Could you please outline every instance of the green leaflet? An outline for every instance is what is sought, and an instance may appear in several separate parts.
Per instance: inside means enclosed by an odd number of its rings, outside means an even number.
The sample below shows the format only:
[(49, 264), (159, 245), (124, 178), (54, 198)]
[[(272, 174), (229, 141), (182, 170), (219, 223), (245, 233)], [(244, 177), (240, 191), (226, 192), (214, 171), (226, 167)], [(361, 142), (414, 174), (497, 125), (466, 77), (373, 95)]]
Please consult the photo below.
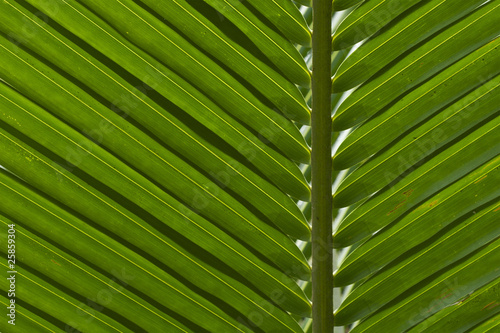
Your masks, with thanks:
[[(494, 199), (498, 191), (487, 184), (500, 177), (496, 169), (499, 163), (498, 158), (481, 167), (444, 190), (426, 200), (423, 204), (395, 223), (382, 230), (374, 236), (354, 250), (344, 261), (336, 274), (339, 286), (350, 284), (378, 270), (417, 244), (429, 238), (456, 220)], [(473, 200), (462, 192), (475, 194)], [(440, 223), (436, 224), (434, 219), (439, 219)], [(418, 234), (420, 237), (411, 237)]]
[[(18, 264), (18, 271), (16, 274), (16, 295), (28, 295), (15, 300), (23, 302), (27, 302), (35, 308), (49, 314), (56, 319), (65, 324), (63, 328), (67, 330), (74, 330), (103, 333), (112, 332), (125, 332), (130, 333), (134, 332), (123, 325), (95, 310), (90, 306), (84, 303), (51, 285), (45, 280), (26, 270), (23, 264)], [(5, 290), (9, 290), (9, 283), (7, 279), (2, 279), (0, 286)], [(175, 326), (163, 326), (164, 329), (171, 329), (176, 332), (187, 332), (186, 330), (178, 329), (176, 330)], [(16, 330), (19, 330), (17, 324), (25, 318), (16, 318)], [(5, 270), (8, 270), (8, 266), (1, 262), (0, 267)], [(40, 326), (36, 332), (43, 331)], [(2, 237), (6, 237), (6, 234), (2, 232)], [(157, 330), (163, 327), (157, 326)]]
[[(47, 2), (37, 3), (39, 8), (46, 11), (46, 14), (78, 36), (84, 39), (112, 59), (116, 59), (119, 64), (141, 79), (147, 84), (187, 112), (235, 148), (277, 184), (286, 192), (304, 199), (309, 199), (310, 191), (296, 165), (265, 145), (253, 134), (227, 115), (205, 96), (201, 94), (172, 72), (153, 59), (149, 57), (117, 35), (112, 33), (105, 23), (83, 8), (76, 4), (63, 3), (64, 7), (54, 16)], [(287, 173), (292, 177), (282, 181), (280, 179)], [(276, 173), (278, 167), (286, 173)], [(72, 24), (76, 21), (80, 22), (78, 25)]]
[(223, 24), (218, 25), (200, 12), (201, 8), (193, 7), (197, 4), (205, 4), (201, 2), (189, 2), (185, 0), (177, 0), (160, 2), (152, 0), (144, 0), (143, 2), (170, 23), (177, 27), (198, 46), (221, 61), (251, 84), (270, 101), (286, 116), (301, 123), (310, 123), (310, 110), (305, 104), (303, 97), (297, 87), (274, 69), (247, 49), (229, 37), (229, 28)]
[(304, 6), (306, 6), (311, 7), (312, 5), (312, 0), (299, 0), (295, 1), (295, 0), (293, 1)]
[[(77, 253), (107, 271), (123, 271), (132, 276), (129, 285), (184, 317), (188, 317), (199, 326), (209, 330), (219, 329), (245, 332), (246, 330), (239, 328), (240, 324), (181, 283), (168, 274), (115, 240), (90, 226), (53, 203), (30, 190), (1, 170), (0, 175), (0, 193), (3, 199), (0, 205), (0, 209), (15, 220), (26, 221), (38, 221), (30, 226), (38, 233), (50, 236), (51, 240), (73, 252)], [(178, 326), (174, 321), (163, 327), (167, 329)], [(24, 207), (23, 211), (17, 208)], [(169, 298), (169, 302), (163, 301)]]
[[(4, 153), (2, 164), (30, 183), (51, 196), (124, 240), (172, 269), (198, 287), (214, 295), (234, 299), (233, 306), (242, 312), (265, 311), (259, 304), (268, 302), (241, 284), (232, 276), (230, 267), (247, 271), (245, 283), (251, 283), (264, 294), (270, 297), (283, 308), (295, 313), (306, 314), (310, 313), (310, 305), (295, 281), (285, 276), (275, 268), (260, 260), (233, 241), (232, 255), (212, 249), (209, 241), (202, 239), (189, 245), (200, 249), (196, 253), (193, 249), (189, 252), (184, 249), (186, 241), (178, 243), (177, 238), (182, 239), (183, 236), (164, 226), (153, 221), (151, 216), (144, 216), (149, 223), (91, 186), (99, 186), (97, 181), (88, 180), (90, 184), (63, 169), (45, 156), (12, 137), (7, 133), (0, 130), (0, 146)], [(215, 255), (229, 266), (224, 269), (210, 267), (211, 255)]]
[[(76, 96), (77, 92), (68, 92), (69, 83), (60, 94), (49, 93), (53, 98), (46, 101), (47, 105), (85, 132), (94, 134), (96, 128), (100, 130), (97, 133), (102, 144), (113, 150), (132, 165), (151, 177), (167, 188), (173, 190), (194, 209), (205, 213), (212, 217), (215, 223), (226, 223), (226, 227), (232, 230), (250, 244), (268, 243), (271, 247), (264, 247), (260, 250), (268, 251), (274, 248), (280, 250), (267, 253), (274, 253), (277, 263), (289, 255), (293, 257), (292, 261), (303, 262), (304, 273), (308, 269), (302, 255), (293, 242), (281, 233), (256, 217), (209, 181), (198, 177), (199, 183), (193, 178), (194, 174), (188, 175), (193, 170), (181, 164), (175, 166), (176, 157), (140, 132), (114, 113), (91, 100), (83, 101), (84, 95)], [(60, 144), (56, 145), (51, 141), (46, 142), (44, 146), (52, 148), (59, 147), (61, 156), (72, 164), (83, 165), (89, 154), (103, 167), (121, 178), (125, 175), (128, 183), (139, 189), (148, 197), (163, 207), (165, 199), (171, 207), (177, 207), (179, 203), (154, 184), (128, 167), (121, 167), (118, 173), (113, 167), (119, 162), (116, 158), (103, 150), (95, 147), (90, 141), (62, 124), (58, 125), (64, 128), (62, 132), (73, 139), (61, 141), (62, 134), (53, 132)], [(195, 198), (183, 189), (194, 185), (198, 187)], [(50, 88), (49, 84), (40, 84), (37, 90), (41, 95), (45, 89)], [(41, 136), (43, 132), (33, 131), (25, 134), (30, 135)], [(44, 111), (36, 108), (38, 117), (43, 117)], [(224, 203), (223, 197), (233, 201), (233, 205)], [(39, 126), (48, 127), (36, 120), (32, 120)], [(35, 139), (40, 142), (47, 139), (42, 136)], [(22, 108), (16, 107), (17, 112), (26, 113)], [(71, 140), (69, 153), (65, 146)], [(36, 84), (36, 77), (32, 76), (31, 83)], [(57, 121), (53, 118), (49, 117), (49, 124)], [(66, 109), (72, 109), (75, 113), (66, 113)], [(85, 112), (86, 117), (80, 115), (77, 111)], [(234, 223), (235, 216), (242, 223)], [(86, 149), (81, 146), (84, 144), (92, 147)], [(96, 150), (95, 155), (90, 154), (89, 151)], [(288, 247), (284, 256), (282, 250)], [(19, 71), (17, 78), (21, 76)], [(234, 204), (241, 207), (236, 208)]]
[[(452, 229), (448, 228), (429, 239), (431, 232), (415, 231), (414, 224), (409, 226), (404, 230), (400, 229), (399, 237), (395, 227), (380, 233), (388, 238), (386, 245), (391, 244), (397, 248), (386, 247), (387, 257), (383, 262), (388, 262), (402, 254), (405, 250), (416, 244), (409, 234), (418, 235), (417, 241), (425, 244), (406, 252), (405, 256), (395, 260), (388, 265), (380, 269), (382, 260), (377, 260), (376, 256), (381, 253), (368, 243), (357, 248), (351, 255), (355, 257), (354, 261), (347, 258), (346, 266), (342, 265), (335, 277), (341, 285), (351, 283), (353, 275), (358, 279), (363, 278), (366, 268), (359, 275), (355, 270), (355, 266), (361, 268), (363, 264), (373, 270), (374, 274), (351, 292), (344, 301), (338, 312), (340, 321), (349, 320), (366, 315), (382, 307), (405, 292), (413, 286), (446, 267), (459, 261), (497, 238), (500, 231), (498, 224), (498, 208), (500, 203), (494, 199), (492, 204), (488, 204), (484, 209), (475, 211), (466, 215), (467, 218), (459, 218), (452, 223)], [(423, 230), (431, 229), (429, 221), (415, 221), (414, 223), (422, 222)], [(433, 215), (440, 218), (439, 212), (432, 211)], [(443, 228), (451, 221), (447, 220), (442, 223)], [(400, 242), (396, 244), (391, 239), (396, 239)], [(403, 223), (399, 223), (399, 228), (403, 227)]]
[[(309, 147), (291, 119), (308, 122), (309, 110), (298, 89), (284, 78), (296, 75), (306, 86), (311, 76), (297, 50), (283, 37), (302, 29), (302, 40), (311, 37), (304, 20), (289, 24), (301, 16), (296, 7), (282, 0), (275, 0), (275, 10), (289, 17), (275, 26), (265, 18), (275, 14), (265, 2), (253, 2), (261, 15), (245, 4), (263, 33), (272, 36), (276, 53), (295, 61), (294, 67), (280, 61), (267, 77), (259, 87), (251, 87), (266, 71), (266, 65), (278, 61), (271, 53), (249, 50), (254, 56), (247, 64), (253, 75), (247, 81), (245, 68), (232, 69), (223, 57), (228, 49), (239, 62), (245, 57), (238, 42), (217, 53), (213, 47), (200, 47), (175, 24), (162, 22), (156, 9), (127, 0), (118, 0), (109, 3), (65, 1), (2, 1), (0, 32), (0, 152), (0, 164), (9, 170), (0, 172), (1, 212), (20, 225), (19, 232), (34, 233), (20, 241), (30, 249), (19, 256), (22, 268), (45, 283), (80, 301), (92, 297), (96, 290), (109, 287), (106, 281), (120, 266), (135, 277), (115, 302), (97, 310), (104, 320), (93, 323), (82, 317), (70, 325), (85, 331), (107, 331), (98, 325), (120, 323), (119, 331), (192, 331), (229, 332), (238, 331), (301, 332), (290, 312), (309, 316), (310, 304), (294, 278), (307, 278), (311, 271), (302, 253), (288, 236), (308, 239), (310, 228), (290, 196), (309, 200), (310, 188), (294, 161), (309, 162)], [(62, 304), (49, 304), (40, 312), (60, 329), (71, 313), (53, 313)], [(160, 314), (172, 314), (172, 321), (155, 318)], [(145, 314), (140, 323), (128, 319)]]
[[(39, 271), (54, 280), (89, 300), (94, 300), (99, 306), (111, 309), (116, 313), (125, 318), (134, 318), (134, 324), (147, 331), (159, 331), (165, 328), (165, 321), (164, 317), (169, 318), (164, 312), (133, 293), (127, 290), (128, 285), (135, 277), (125, 271), (113, 271), (106, 273), (114, 275), (112, 279), (96, 271), (79, 260), (47, 243), (17, 225), (16, 230), (24, 245), (28, 247), (23, 256), (19, 258), (22, 262)], [(281, 330), (287, 321), (293, 326), (293, 322), (286, 318), (287, 314), (278, 314), (279, 310), (262, 299), (255, 302), (272, 310), (267, 314), (270, 318), (264, 318), (264, 311), (255, 309), (249, 310), (248, 314), (255, 313), (261, 313), (263, 319), (261, 325), (269, 329)], [(176, 272), (180, 272), (179, 265), (170, 267)], [(236, 301), (231, 304), (238, 308), (241, 301)], [(172, 258), (167, 250), (164, 255), (167, 259)], [(200, 327), (191, 327), (190, 330), (196, 330)], [(196, 270), (191, 270), (191, 274), (197, 274)], [(223, 296), (223, 293), (214, 295)], [(187, 321), (192, 319), (186, 316)], [(245, 287), (239, 286), (245, 291)], [(69, 315), (67, 319), (73, 319)], [(138, 233), (136, 237), (141, 237)], [(169, 260), (171, 265), (173, 260)], [(210, 279), (205, 282), (210, 283)], [(282, 320), (281, 325), (278, 320)]]
[(299, 85), (310, 86), (310, 73), (302, 57), (295, 47), (289, 43), (286, 39), (267, 25), (247, 8), (245, 3), (239, 0), (204, 0), (243, 32), (280, 70), (287, 76), (289, 80)]
[[(299, 131), (294, 124), (261, 102), (234, 77), (227, 72), (180, 35), (131, 0), (116, 0), (104, 2), (95, 0), (86, 0), (82, 2), (102, 17), (106, 17), (107, 22), (119, 33), (133, 43), (171, 68), (206, 95), (218, 102), (226, 112), (236, 117), (264, 138), (268, 140), (290, 157), (294, 156), (298, 157), (298, 151), (307, 156), (307, 150)], [(307, 162), (309, 158), (305, 157), (301, 162)]]
[(349, 175), (340, 186), (335, 196), (335, 203), (341, 206), (353, 203), (383, 188), (399, 177), (399, 175), (388, 173), (387, 170), (395, 170), (400, 174), (417, 166), (421, 161), (437, 152), (447, 145), (460, 140), (461, 136), (475, 127), (479, 126), (500, 111), (500, 77), (497, 76), (435, 115), (426, 121), (421, 122), (417, 128), (398, 138), (397, 142), (393, 143), (382, 152), (371, 158)]
[(278, 28), (289, 40), (306, 46), (311, 44), (311, 33), (308, 26), (299, 10), (298, 7), (288, 0), (249, 0), (250, 4)]
[[(61, 117), (106, 146), (139, 170), (145, 175), (150, 176), (166, 188), (172, 190), (196, 210), (205, 213), (217, 223), (226, 223), (226, 227), (238, 233), (235, 229), (246, 230), (240, 236), (252, 244), (251, 238), (260, 234), (266, 239), (276, 244), (271, 246), (284, 247), (275, 238), (285, 239), (282, 234), (252, 214), (233, 198), (203, 176), (197, 173), (184, 162), (119, 116), (96, 101), (47, 68), (45, 69), (53, 79), (25, 63), (16, 66), (16, 62), (21, 58), (14, 57), (6, 65), (26, 70), (17, 72), (15, 77), (4, 71), (4, 75), (21, 90), (27, 90), (43, 104)], [(293, 243), (289, 241), (289, 250), (297, 252), (294, 256), (302, 256)], [(183, 189), (195, 185), (195, 198)], [(25, 75), (26, 83), (30, 77), (30, 85), (21, 86), (21, 75)], [(235, 218), (245, 223), (233, 223)], [(0, 51), (7, 50), (2, 43)], [(233, 201), (232, 205), (228, 204), (225, 199)], [(38, 68), (43, 68), (42, 64), (38, 64)], [(74, 111), (70, 113), (65, 111), (69, 109)], [(84, 152), (79, 158), (88, 154)], [(34, 131), (33, 136), (40, 133)], [(260, 228), (261, 232), (255, 233)], [(13, 53), (7, 53), (4, 57)], [(30, 60), (36, 63), (35, 59)], [(80, 138), (74, 141), (79, 142)]]
[[(341, 11), (349, 8), (363, 1), (364, 0), (333, 0), (333, 7), (334, 11)], [(369, 1), (371, 2), (378, 1), (376, 0), (371, 0)], [(378, 0), (380, 2), (381, 1), (385, 1), (383, 0)]]
[(355, 333), (368, 332), (402, 332), (442, 309), (462, 299), (475, 290), (496, 279), (500, 276), (500, 269), (491, 269), (497, 266), (500, 256), (500, 241), (496, 240), (462, 261), (454, 265), (447, 270), (438, 274), (404, 294), (404, 298), (397, 300), (368, 318), (355, 327), (351, 332)]
[[(3, 96), (0, 100), (6, 109), (10, 109), (9, 116), (12, 125), (16, 127), (17, 118), (25, 124), (18, 128), (43, 146), (50, 149), (63, 159), (64, 166), (74, 170), (77, 166), (106, 185), (120, 193), (145, 210), (151, 213), (165, 224), (181, 233), (190, 232), (201, 240), (205, 240), (210, 244), (217, 244), (223, 252), (229, 251), (233, 252), (237, 242), (206, 220), (201, 218), (191, 210), (110, 154), (83, 136), (73, 131), (43, 111), (19, 97), (16, 102), (24, 103), (25, 108)], [(274, 230), (275, 235), (281, 243), (275, 243), (267, 233), (262, 239), (253, 231), (247, 231), (243, 233), (246, 240), (253, 239), (252, 245), (259, 251), (264, 251), (271, 255), (276, 263), (285, 270), (290, 266), (297, 267), (296, 274), (308, 274), (308, 269), (300, 252), (289, 239), (285, 257), (282, 256), (287, 237)], [(244, 223), (233, 223), (232, 227), (242, 231), (251, 226)], [(203, 209), (207, 202), (195, 201), (197, 209)], [(289, 255), (297, 260), (296, 265), (285, 259)], [(272, 254), (268, 251), (276, 246), (280, 249)], [(270, 241), (276, 244), (269, 246), (263, 246)], [(195, 197), (194, 200), (200, 200), (200, 197)]]
[[(463, 300), (450, 307), (444, 309), (420, 323), (407, 332), (411, 333), (422, 332), (443, 332), (447, 331), (459, 333), (466, 332), (474, 332), (480, 327), (472, 328), (482, 322), (485, 327), (500, 311), (500, 279), (496, 279), (478, 290)], [(489, 331), (484, 327), (481, 333)]]
[(334, 235), (334, 248), (348, 247), (340, 256), (347, 255), (335, 273), (335, 284), (341, 287), (343, 301), (335, 315), (336, 327), (354, 323), (349, 332), (401, 333), (422, 322), (422, 332), (463, 332), (489, 321), (487, 329), (495, 330), (495, 310), (489, 313), (472, 306), (467, 307), (465, 297), (499, 277), (498, 224), (499, 145), (498, 63), (497, 58), (499, 5), (497, 1), (478, 1), (456, 2), (446, 0), (404, 1), (369, 0), (365, 1), (334, 0), (334, 10), (340, 11), (359, 4), (339, 26), (333, 38), (333, 47), (347, 53), (349, 47), (363, 40), (361, 45), (343, 62), (333, 77), (333, 93), (347, 92), (347, 96), (335, 111), (333, 119), (334, 130), (341, 131), (353, 128), (337, 150), (333, 160), (335, 169), (341, 171), (333, 200), (336, 207), (348, 207), (345, 218), (337, 217), (338, 227)]
[(490, 319), (476, 326), (470, 330), (469, 329), (469, 333), (493, 333), (497, 331), (500, 327), (500, 315), (497, 314)]
[(436, 115), (443, 109), (459, 99), (464, 99), (467, 94), (475, 94), (473, 90), (480, 91), (477, 86), (484, 85), (492, 87), (496, 81), (492, 79), (500, 72), (500, 68), (496, 65), (496, 53), (500, 39), (496, 39), (465, 57), (401, 98), (401, 99), (382, 113), (364, 123), (349, 135), (339, 148), (334, 158), (334, 168), (343, 169), (354, 165), (381, 150), (404, 133), (412, 129), (416, 124)]
[[(16, 302), (16, 325), (12, 326), (14, 332), (37, 332), (39, 331), (55, 333), (56, 332), (60, 332), (61, 330), (53, 324), (45, 319), (35, 314), (31, 311), (25, 308), (25, 306), (20, 304), (20, 302)], [(10, 306), (10, 300), (6, 296), (2, 295), (0, 297), (0, 303), (2, 307), (6, 307)]]
[(359, 7), (340, 24), (335, 33), (333, 39), (333, 46), (334, 50), (344, 49), (353, 45), (374, 34), (384, 27), (390, 22), (395, 19), (402, 13), (414, 5), (423, 0), (392, 1), (388, 0), (364, 1)]
[[(405, 213), (409, 211), (422, 200), (451, 184), (497, 155), (500, 143), (500, 116), (496, 117), (447, 149), (422, 164), (392, 187), (378, 193), (358, 207), (342, 221), (334, 238), (334, 247), (343, 247), (361, 240), (394, 221)], [(370, 216), (377, 216), (377, 219), (371, 219)], [(472, 173), (469, 177), (474, 177), (476, 173)], [(471, 198), (464, 194), (464, 198)], [(497, 159), (490, 162), (496, 163)]]
[[(310, 233), (306, 221), (294, 202), (285, 194), (227, 153), (217, 145), (206, 139), (184, 123), (181, 113), (173, 106), (164, 109), (144, 93), (133, 86), (89, 54), (41, 20), (33, 17), (21, 7), (13, 4), (3, 8), (4, 18), (0, 24), (5, 33), (19, 41), (69, 73), (121, 109), (125, 109), (132, 118), (150, 130), (166, 144), (211, 175), (211, 179), (220, 182), (243, 197), (273, 221), (286, 233), (298, 238), (308, 238)], [(22, 28), (28, 22), (32, 23), (30, 30)]]
[[(490, 24), (500, 17), (500, 9), (498, 3), (490, 2), (420, 44), (415, 43), (414, 48), (397, 60), (393, 61), (394, 57), (383, 52), (388, 52), (392, 55), (400, 55), (397, 49), (405, 44), (398, 44), (389, 50), (384, 51), (385, 48), (398, 41), (393, 32), (379, 35), (372, 40), (375, 45), (379, 45), (380, 39), (387, 35), (388, 44), (382, 44), (366, 57), (362, 54), (363, 46), (370, 47), (370, 43), (365, 44), (353, 53), (341, 67), (337, 73), (338, 80), (342, 80), (343, 73), (339, 76), (340, 72), (347, 73), (348, 77), (353, 79), (357, 76), (353, 73), (344, 72), (346, 68), (350, 66), (349, 61), (359, 61), (359, 65), (353, 65), (353, 70), (370, 76), (386, 65), (390, 66), (359, 87), (341, 106), (334, 117), (333, 124), (335, 130), (342, 130), (353, 126), (376, 114), (402, 94), (410, 92), (414, 88), (439, 72), (490, 41), (499, 35), (500, 29), (497, 25)], [(412, 39), (419, 35), (414, 31), (410, 34), (405, 34), (402, 38)], [(452, 2), (444, 0), (444, 5), (455, 7)], [(471, 2), (460, 2), (461, 6), (467, 5), (471, 7)], [(370, 57), (381, 57), (380, 61), (375, 61)], [(361, 83), (369, 78), (367, 76), (355, 84)], [(404, 29), (397, 25), (392, 30)], [(437, 23), (441, 24), (444, 18), (440, 17)], [(371, 66), (374, 71), (362, 67)], [(492, 72), (494, 67), (499, 67), (491, 64)]]
[[(401, 55), (443, 28), (462, 18), (473, 10), (484, 1), (478, 0), (459, 2), (444, 0), (435, 0), (427, 2), (410, 13), (403, 19), (389, 25), (383, 32), (366, 42), (344, 62), (335, 75), (333, 82), (333, 92), (345, 91), (362, 83)], [(334, 122), (334, 130), (344, 129), (351, 126), (340, 124), (339, 120)], [(465, 47), (469, 44), (461, 42), (461, 45)]]

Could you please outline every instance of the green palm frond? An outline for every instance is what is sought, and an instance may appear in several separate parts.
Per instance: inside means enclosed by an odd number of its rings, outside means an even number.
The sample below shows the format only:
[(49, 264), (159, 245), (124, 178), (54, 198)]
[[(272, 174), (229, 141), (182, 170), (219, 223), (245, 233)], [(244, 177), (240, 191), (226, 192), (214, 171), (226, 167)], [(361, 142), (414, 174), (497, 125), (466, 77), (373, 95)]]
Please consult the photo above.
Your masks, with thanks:
[[(314, 126), (314, 70), (312, 7), (324, 0), (108, 0), (2, 0), (0, 6), (0, 230), (4, 292), (12, 287), (8, 277), (15, 274), (16, 326), (9, 324), (7, 315), (0, 322), (1, 332), (319, 332), (310, 318), (321, 311), (311, 306), (312, 293), (332, 294), (311, 283), (311, 266), (319, 265), (317, 247), (311, 245), (311, 208), (320, 204), (311, 193), (311, 149)], [(320, 170), (333, 180), (333, 236), (334, 272), (334, 332), (498, 332), (499, 294), (500, 132), (499, 67), (500, 5), (498, 1), (411, 0), (333, 0), (331, 49), (332, 169)], [(16, 261), (13, 269), (7, 260), (9, 228), (15, 224)], [(0, 301), (7, 314), (13, 296), (3, 293)]]
[(341, 248), (356, 244), (335, 273), (335, 286), (340, 287), (354, 284), (353, 290), (346, 295), (336, 314), (335, 325), (346, 325), (356, 322), (351, 332), (418, 332), (464, 332), (494, 315), (495, 311), (481, 312), (477, 307), (473, 309), (465, 298), (490, 300), (484, 306), (498, 297), (488, 285), (499, 277), (498, 264), (498, 187), (499, 147), (498, 52), (500, 28), (495, 23), (500, 16), (498, 1), (469, 1), (460, 3), (448, 1), (412, 1), (402, 4), (379, 1), (366, 1), (358, 6), (339, 26), (333, 40), (334, 48), (342, 49), (368, 38), (340, 65), (333, 80), (334, 91), (344, 91), (359, 85), (340, 106), (333, 119), (334, 129), (339, 130), (357, 126), (340, 145), (333, 159), (334, 168), (351, 170), (334, 195), (334, 204), (340, 208), (359, 203), (342, 221), (334, 235), (334, 247)]

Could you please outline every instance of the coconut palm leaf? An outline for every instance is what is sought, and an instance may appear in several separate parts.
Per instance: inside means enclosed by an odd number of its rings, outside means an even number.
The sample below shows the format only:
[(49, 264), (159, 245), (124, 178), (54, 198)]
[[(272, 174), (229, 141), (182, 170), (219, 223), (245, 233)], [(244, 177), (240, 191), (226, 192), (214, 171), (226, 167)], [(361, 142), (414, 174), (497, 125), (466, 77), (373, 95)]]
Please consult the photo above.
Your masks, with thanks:
[(333, 80), (333, 91), (343, 91), (359, 85), (340, 106), (333, 119), (333, 129), (340, 130), (356, 126), (340, 145), (333, 159), (334, 168), (351, 170), (334, 195), (334, 204), (340, 207), (358, 205), (341, 222), (334, 236), (334, 246), (340, 248), (355, 245), (334, 274), (336, 287), (354, 285), (336, 311), (335, 325), (354, 325), (352, 332), (439, 332), (465, 332), (493, 316), (496, 312), (483, 312), (465, 299), (469, 294), (472, 299), (479, 300), (497, 297), (489, 286), (499, 277), (497, 244), (500, 231), (496, 227), (499, 194), (498, 190), (499, 143), (498, 59), (499, 27), (493, 23), (500, 17), (498, 1), (485, 1), (454, 3), (447, 1), (414, 1), (399, 5), (381, 1), (366, 1), (358, 6), (348, 18), (341, 23), (333, 40), (333, 47), (342, 50), (368, 37), (338, 69)]
[[(498, 329), (499, 229), (499, 138), (498, 60), (500, 4), (496, 1), (468, 1), (426, 0), (399, 2), (380, 0), (333, 0), (334, 13), (323, 13), (333, 26), (331, 47), (331, 95), (333, 167), (319, 171), (333, 180), (333, 232), (321, 236), (334, 245), (335, 317), (317, 316), (321, 309), (313, 308), (314, 325), (311, 320), (311, 294), (323, 294), (331, 301), (332, 290), (311, 282), (311, 266), (319, 265), (316, 239), (311, 240), (311, 211), (331, 200), (309, 202), (316, 169), (310, 165), (316, 125), (310, 128), (312, 101), (318, 90), (312, 58), (312, 9), (320, 0), (167, 0), (7, 0), (0, 2), (0, 236), (11, 245), (15, 228), (15, 261), (1, 263), (7, 277), (15, 276), (16, 327), (2, 320), (0, 329), (10, 332), (323, 332), (336, 324), (335, 332), (493, 332)], [(7, 308), (14, 296), (2, 295), (0, 301)], [(12, 289), (11, 280), (3, 279), (2, 290)], [(1, 251), (7, 259), (10, 247), (2, 245)]]
[[(1, 105), (4, 116), (1, 123), (2, 173), (3, 223), (16, 225), (18, 247), (27, 247), (18, 254), (18, 279), (25, 282), (30, 294), (38, 295), (36, 300), (26, 299), (27, 292), (19, 290), (18, 302), (29, 309), (39, 308), (38, 314), (61, 330), (68, 328), (83, 331), (251, 331), (255, 328), (266, 331), (301, 331), (288, 312), (304, 315), (310, 314), (310, 303), (294, 279), (308, 277), (311, 271), (304, 257), (291, 238), (309, 239), (310, 227), (291, 197), (309, 200), (309, 187), (295, 161), (309, 162), (309, 148), (292, 119), (308, 123), (310, 110), (295, 83), (308, 84), (310, 75), (297, 49), (260, 15), (256, 13), (262, 35), (276, 35), (272, 45), (287, 45), (265, 53), (248, 48), (251, 41), (238, 42), (238, 37), (246, 37), (227, 20), (211, 22), (217, 12), (206, 4), (172, 1), (168, 6), (117, 1), (112, 3), (63, 1), (9, 1), (1, 3)], [(225, 41), (223, 50), (213, 48), (213, 43), (195, 43), (200, 30), (180, 29), (158, 18), (172, 8), (204, 27), (203, 34)], [(86, 314), (74, 317), (75, 309), (60, 313), (61, 299), (76, 307), (90, 299), (99, 308), (94, 311), (81, 307)], [(275, 55), (297, 60), (284, 74), (274, 63)], [(297, 18), (302, 16), (295, 5), (273, 9)], [(306, 34), (301, 37), (306, 44), (310, 35), (306, 22), (295, 22)], [(59, 298), (41, 308), (38, 304), (49, 293)], [(302, 83), (288, 80), (302, 72)], [(138, 322), (132, 319), (142, 313), (144, 317)], [(176, 23), (179, 15), (169, 16)]]

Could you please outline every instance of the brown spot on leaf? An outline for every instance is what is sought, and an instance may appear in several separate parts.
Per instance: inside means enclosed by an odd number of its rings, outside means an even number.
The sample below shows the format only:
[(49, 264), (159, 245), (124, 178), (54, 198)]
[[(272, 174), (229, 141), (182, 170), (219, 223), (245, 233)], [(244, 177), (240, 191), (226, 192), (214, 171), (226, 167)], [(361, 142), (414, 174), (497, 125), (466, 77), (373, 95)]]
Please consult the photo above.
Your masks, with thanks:
[(487, 309), (490, 310), (498, 306), (500, 306), (500, 303), (496, 302), (497, 301), (492, 301), (492, 302), (483, 307), (482, 311), (483, 310)]
[(405, 197), (405, 199), (394, 207), (391, 211), (386, 214), (389, 215), (396, 211), (399, 208), (404, 205), (413, 192), (415, 190), (411, 189), (402, 193)]
[(476, 184), (480, 182), (489, 176), (487, 175), (484, 176), (475, 182), (474, 184)]

